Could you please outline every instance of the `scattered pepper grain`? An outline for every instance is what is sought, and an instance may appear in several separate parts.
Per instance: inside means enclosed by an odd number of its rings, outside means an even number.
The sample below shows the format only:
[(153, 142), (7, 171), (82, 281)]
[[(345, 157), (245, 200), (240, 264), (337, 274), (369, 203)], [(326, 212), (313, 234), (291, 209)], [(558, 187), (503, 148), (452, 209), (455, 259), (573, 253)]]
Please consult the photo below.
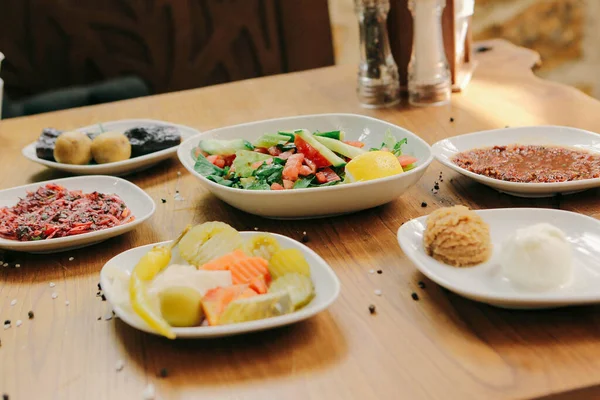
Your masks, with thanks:
[(426, 202), (422, 202), (421, 205), (421, 207), (425, 208), (425, 206), (426, 208), (428, 204)]
[(411, 295), (411, 296), (414, 301), (418, 301), (419, 299), (419, 297), (417, 293), (413, 292)]
[(28, 314), (28, 318), (30, 319), (34, 319), (34, 313), (33, 311), (29, 311)]
[(425, 289), (426, 287), (425, 283), (423, 281), (419, 281), (418, 284), (418, 285), (421, 289)]
[(161, 201), (163, 204), (167, 202), (167, 200), (163, 198), (161, 198)]
[(376, 313), (376, 309), (375, 305), (371, 304), (371, 306), (370, 304), (368, 308), (370, 313), (370, 314), (374, 314)]
[(382, 274), (384, 272), (380, 269), (378, 269), (377, 272), (378, 274)]
[(162, 368), (159, 372), (159, 377), (164, 378), (166, 378), (168, 375), (168, 369), (166, 368)]

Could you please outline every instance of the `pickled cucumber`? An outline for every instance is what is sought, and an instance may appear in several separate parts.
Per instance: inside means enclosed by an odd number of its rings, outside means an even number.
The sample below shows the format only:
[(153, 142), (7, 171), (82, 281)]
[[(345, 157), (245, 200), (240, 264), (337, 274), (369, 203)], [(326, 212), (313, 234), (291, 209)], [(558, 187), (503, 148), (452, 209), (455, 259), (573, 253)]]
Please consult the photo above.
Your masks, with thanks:
[(275, 293), (271, 293), (233, 301), (227, 307), (219, 319), (219, 325), (238, 323), (268, 318), (286, 314), (294, 310), (289, 292), (284, 291)]
[(298, 310), (306, 305), (311, 301), (315, 294), (312, 280), (307, 276), (296, 273), (289, 273), (274, 280), (269, 289), (269, 293), (275, 293), (285, 291), (289, 293), (294, 310)]
[(222, 256), (240, 247), (242, 243), (241, 235), (233, 227), (221, 222), (208, 222), (193, 227), (181, 240), (179, 247), (180, 255), (189, 263), (193, 265), (199, 266), (218, 257)]
[(159, 293), (160, 310), (163, 317), (172, 327), (188, 327), (200, 325), (203, 317), (202, 304), (202, 298), (199, 292), (189, 287), (181, 286), (172, 286)]
[(244, 252), (250, 256), (260, 257), (265, 259), (270, 260), (273, 254), (279, 250), (280, 250), (280, 246), (278, 242), (275, 237), (267, 233), (263, 233), (254, 235), (249, 239), (244, 242), (242, 248)]
[(310, 278), (310, 266), (299, 249), (283, 249), (274, 253), (269, 262), (269, 271), (273, 279), (276, 279), (283, 276), (288, 273), (298, 273), (306, 276)]

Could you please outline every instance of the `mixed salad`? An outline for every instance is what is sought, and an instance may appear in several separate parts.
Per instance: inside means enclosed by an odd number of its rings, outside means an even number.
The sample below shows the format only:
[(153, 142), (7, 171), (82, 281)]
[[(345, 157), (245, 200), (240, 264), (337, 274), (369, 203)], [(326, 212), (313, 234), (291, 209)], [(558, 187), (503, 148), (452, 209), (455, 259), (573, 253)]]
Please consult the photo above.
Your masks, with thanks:
[(212, 181), (225, 186), (251, 190), (281, 190), (328, 186), (370, 179), (352, 176), (347, 168), (362, 159), (362, 164), (373, 162), (373, 157), (364, 156), (375, 151), (389, 157), (391, 153), (398, 162), (393, 170), (394, 175), (414, 168), (417, 158), (402, 153), (402, 146), (408, 142), (406, 138), (398, 140), (388, 130), (379, 148), (365, 149), (365, 143), (358, 141), (344, 141), (344, 131), (312, 132), (305, 129), (264, 134), (253, 143), (243, 139), (226, 140), (212, 139), (201, 140), (193, 152), (195, 171)]
[(177, 240), (166, 246), (157, 246), (141, 258), (130, 275), (121, 270), (122, 275), (112, 277), (113, 300), (122, 307), (134, 312), (160, 334), (169, 338), (176, 338), (173, 327), (216, 326), (252, 321), (287, 314), (304, 307), (312, 300), (315, 294), (310, 267), (301, 251), (294, 248), (282, 248), (275, 237), (267, 233), (253, 233), (250, 238), (244, 239), (237, 230), (222, 222), (209, 222), (184, 230)]

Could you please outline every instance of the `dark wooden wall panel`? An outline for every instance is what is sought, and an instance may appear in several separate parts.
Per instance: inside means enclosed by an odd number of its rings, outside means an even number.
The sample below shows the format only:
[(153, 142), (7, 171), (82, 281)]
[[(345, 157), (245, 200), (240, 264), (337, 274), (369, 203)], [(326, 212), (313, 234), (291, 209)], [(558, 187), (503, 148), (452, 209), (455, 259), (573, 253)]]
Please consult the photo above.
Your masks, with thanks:
[(329, 17), (326, 0), (49, 0), (0, 0), (0, 50), (7, 56), (2, 71), (7, 93), (16, 98), (58, 88), (101, 81), (108, 78), (133, 74), (142, 78), (158, 93), (192, 88), (242, 79), (319, 67), (334, 64)]

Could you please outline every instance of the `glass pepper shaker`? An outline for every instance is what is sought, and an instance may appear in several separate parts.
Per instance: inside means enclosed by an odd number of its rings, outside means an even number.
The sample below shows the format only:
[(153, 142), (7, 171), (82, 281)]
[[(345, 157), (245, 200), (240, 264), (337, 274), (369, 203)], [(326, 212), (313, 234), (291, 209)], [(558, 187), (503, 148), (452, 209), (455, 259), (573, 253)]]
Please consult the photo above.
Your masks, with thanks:
[(399, 80), (398, 69), (391, 53), (387, 28), (387, 17), (390, 7), (389, 0), (355, 0), (355, 9), (358, 17), (360, 29), (360, 60), (358, 76), (358, 87), (357, 92), (360, 104), (367, 108), (387, 107), (397, 104), (400, 98), (399, 91)]
[(449, 67), (445, 53), (443, 40), (441, 16), (447, 0), (409, 0), (409, 8), (413, 17), (413, 44), (411, 58), (408, 67), (408, 80), (409, 102), (414, 105), (441, 105), (446, 103), (450, 100), (451, 90), (451, 80)]

